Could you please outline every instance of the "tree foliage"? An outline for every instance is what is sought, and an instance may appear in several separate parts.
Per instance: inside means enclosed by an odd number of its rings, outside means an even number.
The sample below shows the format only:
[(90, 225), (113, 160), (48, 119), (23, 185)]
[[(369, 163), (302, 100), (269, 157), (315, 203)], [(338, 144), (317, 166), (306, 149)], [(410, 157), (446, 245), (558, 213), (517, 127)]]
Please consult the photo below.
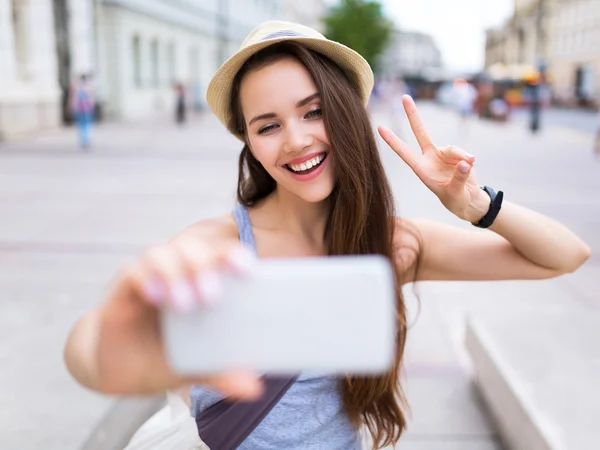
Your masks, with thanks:
[(378, 1), (368, 0), (342, 0), (335, 6), (330, 8), (323, 20), (325, 27), (325, 35), (330, 39), (341, 43), (353, 49), (362, 55), (375, 70), (377, 58), (385, 49), (391, 37), (393, 25), (383, 14), (382, 7)]

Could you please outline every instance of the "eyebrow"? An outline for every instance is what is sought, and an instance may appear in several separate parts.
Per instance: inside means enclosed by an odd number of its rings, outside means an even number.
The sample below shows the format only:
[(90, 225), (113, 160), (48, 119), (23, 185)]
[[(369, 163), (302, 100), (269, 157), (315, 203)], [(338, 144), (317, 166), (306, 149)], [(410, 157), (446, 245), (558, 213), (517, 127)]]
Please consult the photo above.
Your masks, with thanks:
[[(315, 93), (303, 99), (296, 103), (296, 107), (299, 108), (304, 106), (316, 99), (320, 97), (320, 93)], [(267, 119), (271, 119), (276, 117), (276, 113), (267, 113), (255, 117), (249, 122), (248, 126), (252, 125), (256, 121)]]

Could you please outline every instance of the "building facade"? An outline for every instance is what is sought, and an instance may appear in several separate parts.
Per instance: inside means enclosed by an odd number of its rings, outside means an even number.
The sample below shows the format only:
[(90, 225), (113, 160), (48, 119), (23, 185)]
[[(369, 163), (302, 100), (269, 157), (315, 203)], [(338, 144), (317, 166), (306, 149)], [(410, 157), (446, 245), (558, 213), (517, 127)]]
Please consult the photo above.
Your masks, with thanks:
[(285, 0), (99, 0), (101, 4), (98, 13), (99, 75), (97, 81), (106, 116), (119, 119), (132, 120), (169, 113), (174, 107), (174, 83), (183, 83), (188, 89), (191, 103), (200, 109), (204, 106), (205, 92), (210, 79), (220, 64), (237, 50), (248, 33), (263, 21), (276, 19), (294, 21), (317, 27), (325, 7), (322, 0), (308, 0), (301, 2)]
[(283, 13), (283, 20), (299, 23), (317, 30), (323, 33), (324, 29), (323, 24), (321, 20), (326, 11), (326, 5), (324, 0), (304, 0), (300, 1), (294, 0), (284, 0)]
[(545, 65), (555, 101), (565, 104), (596, 105), (600, 103), (600, 0), (515, 0), (514, 15), (504, 27), (486, 31), (486, 67), (489, 72), (514, 76), (538, 69), (541, 62)]
[(508, 65), (526, 65), (537, 66), (541, 63), (549, 65), (552, 58), (552, 50), (555, 31), (556, 15), (558, 0), (515, 0), (513, 17), (502, 27), (486, 31), (486, 67), (500, 63)]
[(0, 0), (0, 139), (6, 139), (43, 129), (54, 128), (60, 124), (60, 91), (58, 82), (53, 13), (53, 2), (49, 0)]
[(211, 77), (220, 64), (238, 49), (246, 35), (261, 22), (268, 20), (289, 20), (322, 30), (320, 19), (325, 10), (325, 2), (321, 0), (306, 0), (302, 2), (291, 0), (0, 0), (0, 139), (60, 126), (62, 119), (68, 119), (67, 92), (74, 80), (83, 74), (92, 75), (102, 113), (106, 118), (120, 120), (136, 120), (172, 113), (175, 97), (174, 85), (181, 82), (187, 87), (191, 103), (201, 109), (204, 105), (206, 88)]
[(443, 64), (442, 63), (441, 53), (435, 42), (431, 36), (424, 33), (395, 30), (393, 34), (387, 49), (383, 53), (380, 59), (380, 72), (382, 76), (389, 79), (404, 78), (415, 78), (426, 79), (435, 78), (441, 73)]
[(555, 97), (560, 103), (586, 105), (600, 105), (600, 0), (562, 0), (557, 7), (556, 32), (553, 42), (553, 88)]

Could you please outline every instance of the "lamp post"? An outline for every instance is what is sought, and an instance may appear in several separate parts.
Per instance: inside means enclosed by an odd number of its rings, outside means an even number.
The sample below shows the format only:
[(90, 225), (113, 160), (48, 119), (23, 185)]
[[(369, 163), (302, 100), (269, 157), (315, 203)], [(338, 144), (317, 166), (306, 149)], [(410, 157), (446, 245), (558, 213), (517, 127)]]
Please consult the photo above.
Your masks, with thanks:
[(54, 0), (53, 5), (54, 27), (58, 68), (58, 75), (61, 92), (61, 114), (63, 123), (70, 123), (71, 117), (68, 101), (71, 78), (71, 54), (69, 28), (69, 14), (68, 5), (66, 0)]
[(538, 0), (536, 11), (536, 60), (538, 74), (530, 85), (531, 98), (530, 103), (530, 129), (532, 133), (537, 133), (540, 129), (542, 102), (542, 90), (545, 83), (546, 63), (545, 55), (546, 51), (546, 33), (543, 26), (546, 13), (546, 0)]

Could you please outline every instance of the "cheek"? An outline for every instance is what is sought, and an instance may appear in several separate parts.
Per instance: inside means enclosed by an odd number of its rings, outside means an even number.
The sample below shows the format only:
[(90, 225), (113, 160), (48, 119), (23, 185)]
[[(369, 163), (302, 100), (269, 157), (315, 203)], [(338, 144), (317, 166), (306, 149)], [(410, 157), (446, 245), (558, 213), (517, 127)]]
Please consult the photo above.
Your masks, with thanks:
[(255, 139), (254, 141), (250, 140), (250, 145), (251, 151), (256, 160), (260, 162), (268, 171), (271, 166), (275, 165), (278, 157), (277, 146), (275, 143), (267, 139)]
[(319, 141), (324, 143), (329, 146), (329, 139), (325, 128), (325, 124), (323, 120), (320, 121), (316, 123), (315, 122), (315, 127), (313, 131), (313, 132), (315, 136)]

